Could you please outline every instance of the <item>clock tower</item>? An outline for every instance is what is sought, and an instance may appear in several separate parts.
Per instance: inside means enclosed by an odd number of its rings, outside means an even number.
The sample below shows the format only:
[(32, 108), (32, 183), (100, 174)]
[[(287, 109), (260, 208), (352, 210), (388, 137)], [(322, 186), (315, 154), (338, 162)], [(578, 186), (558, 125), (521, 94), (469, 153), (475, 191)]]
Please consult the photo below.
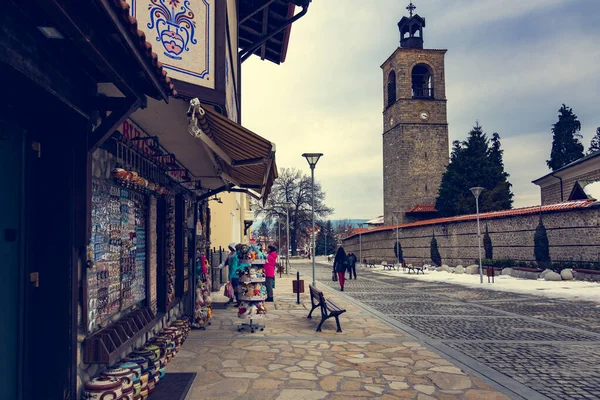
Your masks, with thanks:
[(401, 224), (434, 217), (437, 213), (434, 206), (443, 174), (448, 163), (449, 154), (444, 61), (446, 50), (424, 49), (423, 33), (425, 26), (425, 19), (414, 13), (416, 7), (411, 3), (407, 8), (411, 16), (402, 18), (398, 24), (400, 35), (400, 46), (382, 65), (384, 84), (383, 138), (384, 218), (386, 225), (396, 224), (396, 216)]

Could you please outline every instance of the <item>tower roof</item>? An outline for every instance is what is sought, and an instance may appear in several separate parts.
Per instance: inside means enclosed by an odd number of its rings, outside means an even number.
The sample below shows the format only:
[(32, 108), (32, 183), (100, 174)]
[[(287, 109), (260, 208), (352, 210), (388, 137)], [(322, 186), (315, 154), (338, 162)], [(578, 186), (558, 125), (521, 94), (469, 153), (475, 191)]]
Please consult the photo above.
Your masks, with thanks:
[(416, 8), (412, 2), (406, 8), (410, 11), (410, 16), (405, 16), (398, 22), (398, 26), (400, 33), (400, 43), (402, 48), (423, 48), (423, 28), (425, 28), (426, 24), (425, 18), (413, 13)]

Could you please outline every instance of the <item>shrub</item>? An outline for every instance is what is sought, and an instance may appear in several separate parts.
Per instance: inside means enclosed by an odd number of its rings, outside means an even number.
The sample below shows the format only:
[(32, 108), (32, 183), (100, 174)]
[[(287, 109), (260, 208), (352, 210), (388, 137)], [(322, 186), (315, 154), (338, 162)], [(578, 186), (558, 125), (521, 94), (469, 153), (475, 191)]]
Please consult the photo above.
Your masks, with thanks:
[(437, 266), (441, 266), (442, 264), (442, 260), (438, 247), (437, 238), (436, 240), (435, 235), (434, 233), (430, 244), (430, 252), (432, 263), (433, 265)]
[(546, 229), (542, 222), (541, 218), (534, 235), (534, 252), (535, 258), (537, 263), (540, 268), (549, 268), (550, 266), (549, 240), (548, 239)]
[(395, 243), (394, 248), (394, 253), (396, 257), (397, 261), (398, 259), (400, 263), (404, 262), (403, 255), (403, 251), (401, 245), (401, 244), (399, 241)]
[(489, 237), (488, 227), (486, 223), (486, 228), (485, 233), (483, 237), (483, 243), (485, 255), (486, 260), (487, 259), (493, 259), (493, 247), (491, 239), (490, 235)]

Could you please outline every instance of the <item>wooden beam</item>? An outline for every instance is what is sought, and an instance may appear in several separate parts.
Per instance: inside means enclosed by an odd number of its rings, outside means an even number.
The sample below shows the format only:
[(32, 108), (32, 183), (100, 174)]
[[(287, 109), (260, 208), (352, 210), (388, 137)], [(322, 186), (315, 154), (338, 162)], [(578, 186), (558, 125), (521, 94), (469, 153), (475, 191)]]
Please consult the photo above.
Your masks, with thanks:
[[(264, 7), (263, 11), (262, 32), (261, 37), (267, 34), (268, 29), (269, 11), (269, 7)], [(260, 54), (261, 60), (265, 60), (266, 44), (268, 42), (264, 42), (261, 47)]]
[(135, 111), (140, 107), (142, 103), (140, 99), (134, 98), (136, 99), (130, 99), (130, 104), (113, 111), (106, 119), (105, 118), (97, 128), (88, 134), (88, 152), (92, 153), (108, 139), (113, 133), (123, 122), (126, 119)]
[(278, 0), (268, 0), (267, 2), (258, 8), (242, 19), (239, 23), (239, 25), (241, 25), (257, 14), (262, 10), (265, 8), (267, 8), (274, 2)]
[[(161, 79), (158, 78), (158, 74), (146, 55), (142, 53), (140, 46), (135, 43), (129, 31), (129, 27), (126, 28), (110, 2), (112, 0), (98, 0), (110, 18), (116, 28), (124, 40), (130, 52), (134, 54), (135, 57), (145, 74), (153, 84), (164, 100), (168, 103), (169, 94)], [(136, 40), (140, 40), (137, 37)]]
[[(27, 15), (13, 6), (13, 2), (7, 2), (0, 15), (0, 62), (4, 63), (12, 69), (24, 75), (53, 95), (58, 98), (82, 116), (88, 119), (88, 115), (85, 109), (85, 96), (90, 94), (93, 87), (93, 82), (89, 82), (89, 88), (84, 81), (78, 79), (79, 71), (76, 67), (68, 67), (64, 65), (60, 65), (58, 60), (54, 59), (48, 48), (34, 38), (30, 31), (25, 30), (25, 25), (21, 22), (26, 19)], [(68, 81), (63, 72), (70, 68), (73, 74)]]

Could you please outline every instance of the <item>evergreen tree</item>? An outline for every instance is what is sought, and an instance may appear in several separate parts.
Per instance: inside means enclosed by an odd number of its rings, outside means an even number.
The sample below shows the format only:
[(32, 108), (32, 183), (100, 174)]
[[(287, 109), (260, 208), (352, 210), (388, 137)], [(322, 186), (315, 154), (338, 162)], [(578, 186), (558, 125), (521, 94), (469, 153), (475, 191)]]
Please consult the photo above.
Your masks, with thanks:
[(334, 229), (331, 220), (327, 220), (327, 221), (324, 226), (325, 231), (326, 243), (326, 248), (325, 255), (331, 254), (335, 254), (337, 247), (337, 242)]
[(588, 150), (588, 154), (594, 153), (595, 152), (600, 151), (600, 127), (598, 127), (595, 135), (592, 139)]
[(491, 239), (490, 235), (489, 237), (488, 227), (486, 223), (486, 228), (485, 233), (483, 239), (483, 243), (485, 254), (485, 258), (489, 260), (493, 259), (493, 247)]
[(480, 196), (480, 211), (492, 211), (508, 209), (512, 208), (513, 196), (511, 189), (511, 185), (508, 180), (509, 175), (504, 171), (503, 154), (499, 134), (494, 133), (490, 142), (480, 125), (476, 123), (465, 142), (454, 141), (449, 165), (443, 176), (436, 202), (436, 208), (442, 216), (450, 216), (473, 213), (475, 212), (475, 202), (469, 188), (480, 185), (486, 189)]
[(535, 232), (534, 237), (534, 255), (539, 267), (544, 268), (548, 268), (550, 265), (549, 241), (547, 236), (547, 232), (543, 223), (543, 222), (540, 216), (540, 220)]
[(398, 259), (401, 264), (404, 260), (403, 255), (403, 252), (401, 244), (398, 240), (394, 245), (394, 253), (397, 261)]
[(442, 265), (442, 261), (440, 253), (438, 247), (437, 239), (436, 238), (434, 233), (430, 244), (430, 257), (431, 255), (432, 264), (436, 266), (440, 266)]
[(581, 124), (577, 117), (570, 108), (563, 104), (559, 111), (559, 121), (552, 126), (553, 140), (550, 158), (547, 162), (548, 167), (554, 171), (563, 167), (574, 161), (584, 157), (584, 148), (579, 140), (583, 136), (579, 133), (581, 129)]
[(316, 255), (318, 256), (327, 254), (325, 245), (326, 247), (325, 241), (326, 233), (324, 228), (324, 224), (318, 221), (315, 225), (315, 229), (319, 229), (316, 237), (315, 250)]

